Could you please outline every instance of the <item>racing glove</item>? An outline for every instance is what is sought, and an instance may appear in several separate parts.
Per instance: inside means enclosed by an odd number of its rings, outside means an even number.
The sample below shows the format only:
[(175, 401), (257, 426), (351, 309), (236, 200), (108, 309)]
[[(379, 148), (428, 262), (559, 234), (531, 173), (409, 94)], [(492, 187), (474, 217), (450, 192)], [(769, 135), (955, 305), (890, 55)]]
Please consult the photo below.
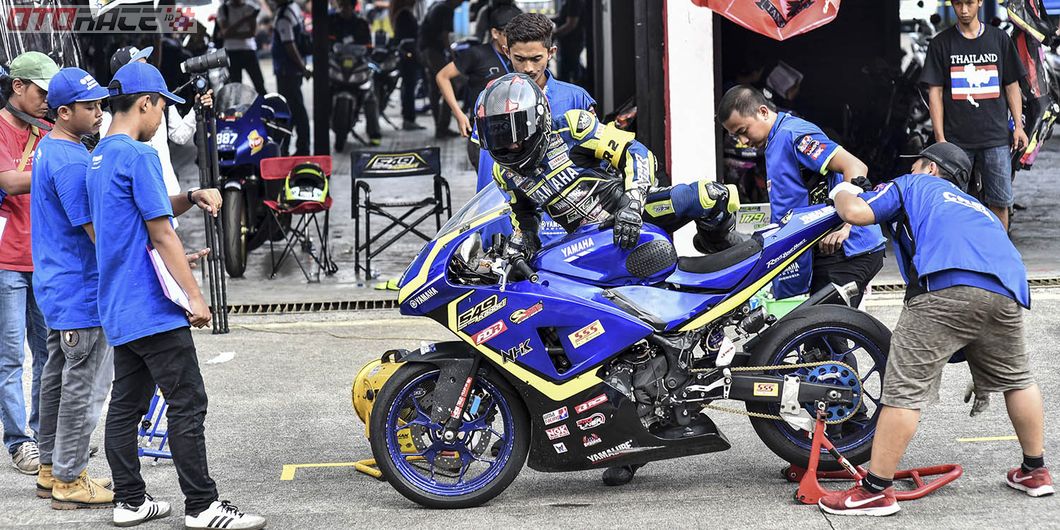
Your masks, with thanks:
[(643, 193), (639, 190), (626, 191), (625, 204), (615, 213), (613, 234), (614, 238), (614, 244), (625, 250), (632, 249), (637, 245), (642, 225), (643, 201)]

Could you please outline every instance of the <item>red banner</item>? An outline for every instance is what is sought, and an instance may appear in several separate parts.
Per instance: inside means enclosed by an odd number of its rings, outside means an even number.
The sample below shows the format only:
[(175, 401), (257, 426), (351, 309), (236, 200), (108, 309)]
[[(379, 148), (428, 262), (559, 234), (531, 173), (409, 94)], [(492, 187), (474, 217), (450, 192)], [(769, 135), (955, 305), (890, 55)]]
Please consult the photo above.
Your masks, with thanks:
[(746, 28), (779, 41), (811, 31), (832, 21), (837, 15), (841, 0), (691, 0), (694, 5), (707, 8)]

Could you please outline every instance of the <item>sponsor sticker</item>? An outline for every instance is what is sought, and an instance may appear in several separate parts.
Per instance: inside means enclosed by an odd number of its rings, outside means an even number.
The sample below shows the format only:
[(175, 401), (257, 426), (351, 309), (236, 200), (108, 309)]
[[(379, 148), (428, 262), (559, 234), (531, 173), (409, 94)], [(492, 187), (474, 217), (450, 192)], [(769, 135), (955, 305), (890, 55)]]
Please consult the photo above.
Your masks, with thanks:
[(569, 258), (580, 254), (594, 247), (595, 243), (593, 239), (586, 238), (561, 249), (561, 252), (564, 258)]
[(549, 440), (553, 440), (564, 437), (570, 435), (570, 431), (566, 425), (561, 425), (555, 428), (547, 429), (545, 432)]
[(593, 322), (575, 332), (568, 335), (568, 338), (574, 348), (578, 348), (600, 336), (606, 332), (599, 319)]
[(580, 414), (597, 406), (598, 405), (608, 401), (606, 394), (601, 394), (588, 400), (587, 401), (575, 406), (576, 413)]
[(253, 129), (247, 136), (249, 144), (251, 148), (251, 154), (257, 154), (264, 146), (264, 139), (256, 129)]
[(523, 342), (516, 346), (502, 351), (502, 358), (506, 361), (514, 361), (520, 357), (533, 351), (533, 350), (530, 344), (531, 339), (525, 339)]
[(497, 295), (492, 295), (458, 316), (457, 325), (458, 329), (462, 329), (472, 324), (482, 321), (507, 305), (507, 298), (500, 299)]
[(543, 421), (546, 426), (565, 420), (569, 417), (568, 408), (565, 406), (561, 408), (547, 413), (543, 415)]
[(510, 316), (510, 321), (515, 324), (521, 324), (543, 310), (543, 302), (540, 301), (535, 304), (525, 309), (516, 309)]
[(604, 414), (597, 412), (588, 417), (580, 419), (576, 421), (577, 425), (580, 430), (589, 430), (603, 425), (606, 421)]
[(413, 171), (419, 169), (429, 166), (417, 153), (405, 153), (403, 154), (382, 154), (373, 156), (366, 165), (366, 169), (378, 171), (401, 172)]
[(558, 442), (553, 444), (553, 446), (555, 450), (558, 454), (566, 453), (567, 449), (564, 443), (560, 442)]
[(588, 447), (596, 445), (602, 442), (602, 439), (595, 433), (590, 433), (590, 434), (582, 438), (583, 447)]
[(779, 383), (771, 382), (754, 382), (753, 395), (759, 397), (774, 397), (779, 396)]
[(620, 456), (622, 452), (632, 448), (632, 440), (629, 440), (618, 445), (600, 452), (590, 455), (586, 458), (594, 463), (597, 463), (611, 459)]
[(828, 216), (832, 214), (834, 210), (827, 208), (820, 208), (820, 209), (809, 212), (800, 216), (799, 218), (800, 222), (805, 223), (810, 223), (820, 219)]
[(497, 322), (479, 332), (472, 338), (475, 345), (480, 345), (485, 343), (508, 330), (503, 320), (498, 320)]

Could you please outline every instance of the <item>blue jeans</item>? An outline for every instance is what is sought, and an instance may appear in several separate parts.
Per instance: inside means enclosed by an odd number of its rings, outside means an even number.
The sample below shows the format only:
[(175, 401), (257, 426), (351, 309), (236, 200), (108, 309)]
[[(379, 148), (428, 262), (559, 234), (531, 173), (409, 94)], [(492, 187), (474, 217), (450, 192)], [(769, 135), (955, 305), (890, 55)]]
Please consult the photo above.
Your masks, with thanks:
[[(48, 331), (43, 317), (35, 302), (32, 286), (32, 273), (0, 270), (0, 326), (0, 419), (3, 429), (3, 442), (9, 453), (14, 453), (22, 443), (35, 441), (25, 434), (27, 426), (36, 434), (39, 430), (39, 398), (42, 372), (47, 359), (46, 341)], [(26, 408), (23, 386), (24, 343), (28, 340), (32, 355), (31, 411), (27, 425)]]
[(998, 208), (1010, 208), (1014, 203), (1012, 187), (1011, 152), (1009, 145), (976, 149), (963, 149), (973, 164), (973, 178), (979, 178), (982, 186), (982, 202), (988, 206)]

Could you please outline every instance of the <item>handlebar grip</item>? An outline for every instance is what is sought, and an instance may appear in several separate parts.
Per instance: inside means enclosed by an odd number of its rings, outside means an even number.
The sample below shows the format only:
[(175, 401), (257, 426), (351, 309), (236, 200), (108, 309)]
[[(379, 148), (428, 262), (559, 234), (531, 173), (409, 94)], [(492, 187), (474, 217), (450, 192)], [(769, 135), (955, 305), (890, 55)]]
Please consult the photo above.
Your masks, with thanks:
[(512, 269), (520, 276), (524, 279), (526, 279), (533, 283), (538, 283), (539, 278), (536, 272), (530, 267), (521, 255), (513, 260), (512, 265)]

